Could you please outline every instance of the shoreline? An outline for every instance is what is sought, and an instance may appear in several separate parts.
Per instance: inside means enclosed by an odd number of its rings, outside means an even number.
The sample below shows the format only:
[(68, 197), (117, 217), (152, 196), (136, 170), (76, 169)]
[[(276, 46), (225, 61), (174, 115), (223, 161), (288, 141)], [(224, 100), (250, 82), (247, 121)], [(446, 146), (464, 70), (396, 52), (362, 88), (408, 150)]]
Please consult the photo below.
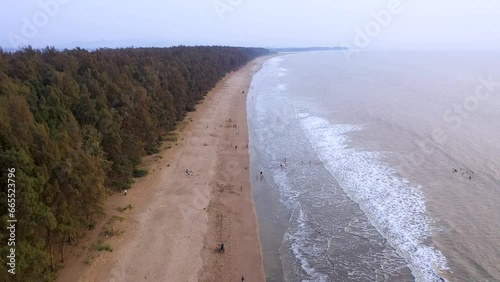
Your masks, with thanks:
[[(163, 143), (161, 153), (144, 158), (144, 166), (150, 173), (145, 177), (136, 180), (126, 197), (119, 192), (111, 196), (105, 202), (106, 217), (110, 220), (104, 220), (83, 239), (83, 244), (69, 248), (70, 255), (56, 281), (128, 281), (149, 280), (160, 281), (166, 277), (173, 281), (240, 281), (242, 275), (249, 281), (265, 281), (258, 224), (249, 175), (248, 129), (246, 111), (246, 97), (253, 76), (272, 55), (257, 58), (221, 79), (199, 104), (195, 112), (188, 113), (179, 128), (173, 132), (179, 135), (176, 142)], [(111, 252), (95, 252), (96, 240), (102, 244), (110, 244), (115, 250)], [(227, 249), (222, 255), (215, 250), (222, 241)], [(132, 209), (120, 211), (117, 210), (131, 204)], [(185, 169), (192, 171), (192, 175), (186, 176)], [(114, 232), (108, 238), (110, 227)], [(173, 148), (165, 149), (169, 144)]]

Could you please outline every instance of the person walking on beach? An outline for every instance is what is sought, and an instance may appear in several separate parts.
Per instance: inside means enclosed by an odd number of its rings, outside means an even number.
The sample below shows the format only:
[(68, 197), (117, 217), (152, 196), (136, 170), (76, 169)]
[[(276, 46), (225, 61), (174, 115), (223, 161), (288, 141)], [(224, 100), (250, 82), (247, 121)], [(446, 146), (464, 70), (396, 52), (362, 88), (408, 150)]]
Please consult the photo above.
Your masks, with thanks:
[(243, 275), (242, 274), (241, 281), (244, 282), (245, 280), (245, 279)]
[(221, 243), (220, 246), (219, 252), (224, 253), (225, 251), (224, 243)]
[(128, 195), (127, 194), (127, 190), (125, 188), (124, 192), (124, 196)]

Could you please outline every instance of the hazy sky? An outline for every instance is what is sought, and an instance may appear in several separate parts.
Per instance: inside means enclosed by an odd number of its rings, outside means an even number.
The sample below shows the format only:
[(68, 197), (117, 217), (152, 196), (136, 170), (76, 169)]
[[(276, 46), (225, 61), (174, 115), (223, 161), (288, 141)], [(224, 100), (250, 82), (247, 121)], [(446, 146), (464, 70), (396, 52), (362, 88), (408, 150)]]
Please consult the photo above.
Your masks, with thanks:
[(229, 45), (275, 47), (294, 46), (327, 46), (348, 45), (362, 48), (391, 49), (500, 49), (500, 1), (496, 0), (290, 0), (146, 0), (139, 1), (118, 0), (5, 0), (0, 2), (0, 46), (8, 48), (29, 44), (39, 48), (48, 45), (63, 47), (90, 42), (107, 45), (149, 45), (156, 43), (175, 45), (181, 44), (190, 45)]

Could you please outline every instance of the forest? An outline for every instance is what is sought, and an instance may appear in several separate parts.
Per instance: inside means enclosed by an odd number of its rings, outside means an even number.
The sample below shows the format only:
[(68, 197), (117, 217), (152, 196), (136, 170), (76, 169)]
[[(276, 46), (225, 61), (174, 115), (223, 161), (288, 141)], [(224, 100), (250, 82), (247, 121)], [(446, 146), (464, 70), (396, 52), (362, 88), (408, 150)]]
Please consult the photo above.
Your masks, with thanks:
[[(260, 48), (180, 46), (168, 48), (136, 48), (84, 50), (79, 48), (59, 51), (51, 46), (41, 50), (27, 47), (14, 52), (0, 51), (0, 184), (0, 215), (6, 228), (8, 219), (17, 218), (15, 236), (16, 275), (10, 275), (13, 281), (54, 281), (58, 266), (64, 259), (64, 247), (85, 235), (86, 230), (92, 229), (103, 213), (103, 201), (110, 194), (130, 187), (134, 174), (144, 155), (157, 153), (163, 134), (174, 129), (188, 111), (195, 111), (195, 106), (221, 78), (258, 56), (268, 54), (268, 50)], [(1, 275), (8, 275), (7, 257), (13, 247), (8, 245), (9, 230), (2, 227), (0, 253), (2, 258)], [(9, 210), (12, 197), (15, 204), (15, 217), (11, 216)], [(15, 188), (15, 196), (10, 195), (13, 191), (7, 188)]]

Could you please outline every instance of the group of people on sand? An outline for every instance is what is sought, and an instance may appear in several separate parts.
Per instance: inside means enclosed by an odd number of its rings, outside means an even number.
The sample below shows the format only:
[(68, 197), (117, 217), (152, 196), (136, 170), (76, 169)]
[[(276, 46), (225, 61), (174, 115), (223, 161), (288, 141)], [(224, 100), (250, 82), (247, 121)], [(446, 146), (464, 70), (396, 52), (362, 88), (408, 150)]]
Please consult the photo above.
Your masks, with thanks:
[(194, 173), (188, 169), (186, 169), (185, 174), (186, 176), (190, 176)]
[(455, 173), (459, 173), (463, 176), (464, 176), (470, 180), (471, 180), (473, 175), (475, 174), (473, 173), (475, 172), (464, 169), (460, 168), (458, 170), (455, 168), (453, 168), (452, 171), (455, 175)]

